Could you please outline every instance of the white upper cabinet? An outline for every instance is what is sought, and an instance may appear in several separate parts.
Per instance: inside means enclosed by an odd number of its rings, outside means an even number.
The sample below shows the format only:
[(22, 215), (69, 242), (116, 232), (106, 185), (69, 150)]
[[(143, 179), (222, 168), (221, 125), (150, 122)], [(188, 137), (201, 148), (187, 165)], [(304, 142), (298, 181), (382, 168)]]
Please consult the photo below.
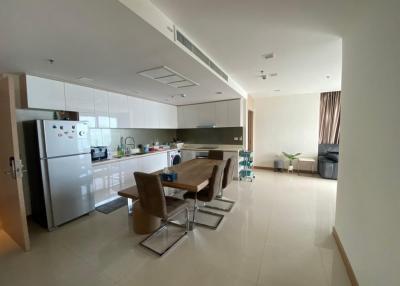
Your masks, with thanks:
[(108, 102), (108, 92), (102, 90), (94, 89), (94, 107), (96, 119), (96, 127), (99, 128), (109, 128), (110, 126), (110, 121), (108, 107), (109, 107)]
[(130, 115), (130, 124), (131, 128), (144, 128), (145, 126), (145, 112), (146, 112), (143, 105), (144, 105), (144, 100), (134, 97), (130, 96), (129, 95), (128, 100)]
[(110, 92), (108, 95), (109, 112), (110, 120), (110, 128), (130, 128), (130, 112), (128, 102), (128, 96), (120, 94)]
[(215, 111), (216, 111), (215, 107), (215, 103), (203, 103), (205, 104), (200, 104), (196, 105), (197, 119), (197, 126), (195, 126), (201, 128), (204, 127), (213, 127), (215, 124)]
[(176, 106), (168, 105), (164, 105), (166, 109), (166, 116), (167, 114), (166, 122), (168, 123), (168, 127), (166, 128), (173, 129), (177, 129), (178, 127), (178, 121), (177, 108)]
[(215, 117), (215, 126), (218, 127), (224, 127), (228, 125), (228, 105), (226, 101), (221, 101), (219, 102), (215, 102), (215, 112), (216, 116)]
[(178, 111), (178, 128), (194, 128), (209, 127), (213, 126), (218, 127), (236, 127), (243, 126), (243, 116), (241, 100), (237, 99), (238, 100), (230, 100), (210, 103), (179, 106)]
[(71, 111), (90, 113), (94, 114), (95, 110), (94, 97), (94, 89), (88, 87), (67, 83), (65, 83), (65, 92), (66, 110)]
[(164, 104), (160, 104), (159, 107), (159, 128), (168, 129), (176, 129), (177, 127), (177, 107), (175, 106)]
[(145, 117), (145, 128), (155, 128), (155, 129), (159, 128), (159, 116), (160, 104), (156, 102), (145, 100), (142, 102), (144, 103)]
[(182, 128), (195, 128), (199, 125), (198, 118), (198, 111), (196, 105), (188, 105), (184, 106), (180, 106), (179, 111), (179, 119), (180, 125), (177, 127)]
[(45, 109), (54, 110), (65, 110), (66, 108), (64, 89), (64, 83), (59, 81), (51, 80), (33, 76), (27, 75), (21, 77), (21, 89), (23, 98), (25, 102), (24, 107), (29, 108)]
[(233, 100), (227, 101), (228, 107), (228, 121), (226, 126), (229, 127), (236, 127), (243, 126), (243, 118), (242, 113), (243, 115), (242, 108), (242, 102), (239, 98), (238, 100)]

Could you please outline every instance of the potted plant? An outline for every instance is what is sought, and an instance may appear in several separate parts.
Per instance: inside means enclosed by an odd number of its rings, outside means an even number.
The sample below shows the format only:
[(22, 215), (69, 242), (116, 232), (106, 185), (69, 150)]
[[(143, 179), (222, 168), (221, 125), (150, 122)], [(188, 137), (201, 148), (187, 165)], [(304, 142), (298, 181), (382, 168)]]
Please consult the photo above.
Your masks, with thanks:
[(289, 162), (288, 171), (292, 171), (293, 173), (293, 161), (298, 158), (299, 155), (301, 155), (301, 153), (291, 154), (284, 152), (281, 153), (289, 160)]

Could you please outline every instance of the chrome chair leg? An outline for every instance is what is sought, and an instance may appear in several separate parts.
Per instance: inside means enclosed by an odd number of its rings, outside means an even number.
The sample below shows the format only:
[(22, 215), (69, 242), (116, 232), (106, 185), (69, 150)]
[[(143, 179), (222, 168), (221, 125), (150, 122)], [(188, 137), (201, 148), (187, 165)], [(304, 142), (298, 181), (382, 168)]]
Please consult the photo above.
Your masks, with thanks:
[[(183, 234), (180, 236), (175, 240), (165, 249), (161, 252), (159, 252), (156, 250), (146, 245), (145, 244), (146, 241), (150, 240), (153, 236), (154, 235), (160, 232), (161, 230), (166, 229), (168, 224), (172, 224), (171, 222), (167, 221), (162, 225), (143, 240), (139, 243), (141, 246), (147, 249), (160, 256), (162, 256), (166, 253), (174, 246), (184, 237), (188, 234), (189, 226), (189, 219), (190, 221), (189, 214), (189, 209), (185, 207), (186, 213), (186, 228)], [(177, 215), (181, 213), (181, 212), (177, 214), (175, 215)]]
[(228, 204), (229, 204), (228, 207), (225, 208), (213, 206), (211, 205), (207, 205), (207, 203), (204, 207), (211, 209), (227, 212), (230, 212), (233, 207), (235, 203), (235, 201), (230, 200), (223, 198), (223, 190), (221, 190), (220, 194), (217, 196), (216, 196), (215, 200), (224, 202)]
[[(194, 202), (193, 218), (192, 223), (199, 226), (204, 227), (215, 230), (216, 229), (217, 229), (221, 222), (224, 217), (224, 215), (216, 213), (203, 210), (198, 206), (197, 197)], [(196, 221), (195, 216), (197, 212), (202, 213), (204, 213), (218, 218), (217, 222), (215, 225), (211, 225), (203, 223)]]

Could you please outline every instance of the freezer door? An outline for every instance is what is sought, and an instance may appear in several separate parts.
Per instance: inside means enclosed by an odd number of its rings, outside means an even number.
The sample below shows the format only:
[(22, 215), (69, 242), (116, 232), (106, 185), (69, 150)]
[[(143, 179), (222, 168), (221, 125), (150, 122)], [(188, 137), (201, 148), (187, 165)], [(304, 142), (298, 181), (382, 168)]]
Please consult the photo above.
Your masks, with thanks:
[(53, 216), (54, 226), (57, 226), (87, 213), (94, 209), (94, 197), (91, 189), (92, 179), (92, 173), (91, 158), (90, 154), (85, 154), (79, 155), (65, 157), (53, 158), (47, 160), (48, 172), (49, 190)]
[(42, 122), (44, 146), (45, 152), (44, 157), (50, 158), (55, 157), (86, 153), (90, 153), (90, 146), (88, 137), (89, 135), (88, 122), (52, 120), (45, 120), (40, 122)]

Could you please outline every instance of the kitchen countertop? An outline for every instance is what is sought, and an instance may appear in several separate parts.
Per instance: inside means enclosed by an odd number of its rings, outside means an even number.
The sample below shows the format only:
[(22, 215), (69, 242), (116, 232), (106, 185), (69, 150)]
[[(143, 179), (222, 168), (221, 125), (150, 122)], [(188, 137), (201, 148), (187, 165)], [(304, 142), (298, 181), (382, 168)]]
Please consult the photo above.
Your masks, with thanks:
[(173, 148), (171, 149), (162, 150), (158, 151), (150, 152), (143, 154), (137, 155), (125, 156), (120, 158), (116, 158), (114, 157), (110, 159), (105, 160), (97, 161), (92, 162), (92, 166), (96, 166), (118, 162), (133, 159), (149, 156), (151, 156), (157, 154), (165, 153), (171, 151), (178, 150), (175, 148)]

